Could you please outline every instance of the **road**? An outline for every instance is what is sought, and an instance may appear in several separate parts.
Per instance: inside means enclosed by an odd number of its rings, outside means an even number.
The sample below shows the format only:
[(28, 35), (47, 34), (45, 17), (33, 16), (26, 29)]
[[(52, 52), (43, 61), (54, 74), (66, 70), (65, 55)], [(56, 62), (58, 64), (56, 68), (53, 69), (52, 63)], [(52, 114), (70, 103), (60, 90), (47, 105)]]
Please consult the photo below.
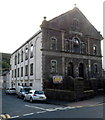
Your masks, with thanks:
[(95, 105), (81, 106), (77, 105), (79, 106), (69, 106), (71, 105), (67, 106), (59, 105), (49, 104), (38, 102), (31, 103), (27, 101), (23, 101), (23, 100), (17, 98), (16, 95), (7, 95), (4, 93), (3, 92), (2, 99), (2, 113), (6, 113), (10, 115), (12, 119), (19, 118), (103, 118), (103, 106), (104, 104), (102, 103)]

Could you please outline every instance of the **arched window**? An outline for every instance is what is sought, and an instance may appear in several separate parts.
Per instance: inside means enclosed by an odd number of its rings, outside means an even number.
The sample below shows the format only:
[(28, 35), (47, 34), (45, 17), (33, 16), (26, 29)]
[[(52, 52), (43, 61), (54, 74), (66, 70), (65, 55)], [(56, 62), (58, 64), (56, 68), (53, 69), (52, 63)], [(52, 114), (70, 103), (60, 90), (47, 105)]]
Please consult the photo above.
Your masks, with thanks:
[(97, 48), (95, 44), (93, 47), (93, 55), (96, 55), (97, 53)]
[(26, 46), (25, 53), (25, 58), (27, 61), (28, 57), (28, 48)]
[(51, 40), (51, 49), (53, 50), (57, 50), (57, 39), (54, 37), (52, 37)]
[(77, 53), (80, 53), (80, 42), (78, 38), (74, 38), (72, 39), (73, 43), (73, 51)]
[(51, 73), (56, 73), (57, 71), (57, 61), (55, 60), (51, 60)]
[(17, 63), (17, 55), (15, 55), (15, 66)]
[(67, 70), (68, 71), (67, 74), (68, 76), (72, 76), (73, 78), (74, 74), (74, 70), (73, 72), (74, 67), (73, 69), (73, 63), (71, 61), (68, 65)]
[(20, 53), (18, 53), (18, 65), (20, 61)]
[(81, 43), (81, 52), (82, 54), (86, 54), (86, 50), (87, 46), (86, 48), (86, 43)]
[(33, 44), (31, 44), (30, 51), (30, 58), (34, 57), (33, 56)]
[(98, 70), (98, 68), (97, 64), (94, 64), (94, 74), (97, 74)]
[(81, 63), (79, 65), (79, 77), (84, 77), (84, 65), (85, 64)]
[(23, 49), (21, 52), (21, 62), (23, 62)]

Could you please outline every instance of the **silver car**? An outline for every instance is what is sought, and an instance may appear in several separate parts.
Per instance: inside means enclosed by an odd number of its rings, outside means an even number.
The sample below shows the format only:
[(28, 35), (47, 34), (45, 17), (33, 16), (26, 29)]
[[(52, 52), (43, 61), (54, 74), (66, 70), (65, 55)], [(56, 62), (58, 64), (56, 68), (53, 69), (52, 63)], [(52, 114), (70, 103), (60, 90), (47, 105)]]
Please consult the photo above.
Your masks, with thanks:
[(44, 91), (42, 91), (30, 90), (29, 92), (25, 94), (24, 100), (29, 100), (30, 102), (37, 101), (46, 101), (47, 99), (47, 98), (44, 93)]
[(14, 88), (7, 88), (5, 92), (7, 94), (16, 94), (16, 89)]

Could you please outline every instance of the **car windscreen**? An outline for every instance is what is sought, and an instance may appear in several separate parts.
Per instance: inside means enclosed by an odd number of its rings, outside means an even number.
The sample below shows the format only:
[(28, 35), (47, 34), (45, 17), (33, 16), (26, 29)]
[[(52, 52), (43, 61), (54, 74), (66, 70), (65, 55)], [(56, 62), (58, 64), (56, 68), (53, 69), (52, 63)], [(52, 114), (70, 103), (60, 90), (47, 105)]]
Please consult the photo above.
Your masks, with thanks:
[(35, 91), (35, 94), (44, 94), (44, 91)]

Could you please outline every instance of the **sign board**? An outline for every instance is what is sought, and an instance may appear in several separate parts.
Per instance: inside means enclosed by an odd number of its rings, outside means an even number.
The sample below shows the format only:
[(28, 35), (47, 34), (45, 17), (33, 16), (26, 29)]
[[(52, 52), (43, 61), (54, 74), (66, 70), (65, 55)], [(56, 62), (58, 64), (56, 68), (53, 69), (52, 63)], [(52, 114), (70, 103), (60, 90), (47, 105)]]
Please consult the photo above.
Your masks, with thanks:
[(57, 76), (53, 76), (53, 83), (56, 84), (62, 83), (63, 80), (62, 76), (56, 75)]

